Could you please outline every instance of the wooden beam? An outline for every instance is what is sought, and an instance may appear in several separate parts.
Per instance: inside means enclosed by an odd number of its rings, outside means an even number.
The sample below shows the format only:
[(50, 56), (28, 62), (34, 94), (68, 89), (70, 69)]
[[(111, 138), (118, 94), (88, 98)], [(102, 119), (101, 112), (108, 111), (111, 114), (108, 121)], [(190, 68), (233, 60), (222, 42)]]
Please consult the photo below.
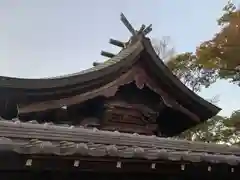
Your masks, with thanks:
[(125, 47), (125, 43), (122, 42), (118, 40), (112, 39), (110, 39), (109, 42), (110, 44), (123, 48)]
[[(19, 179), (32, 179), (40, 177), (46, 179), (69, 179), (66, 177), (62, 178), (63, 174), (65, 176), (71, 174), (79, 175), (72, 178), (76, 179), (80, 177), (83, 179), (113, 179), (116, 175), (121, 173), (121, 177), (126, 177), (122, 179), (137, 179), (141, 180), (149, 178), (155, 180), (160, 178), (158, 177), (166, 177), (162, 179), (168, 179), (175, 176), (173, 179), (188, 179), (186, 177), (193, 177), (190, 179), (196, 179), (196, 174), (197, 175), (202, 177), (197, 179), (209, 179), (209, 176), (216, 180), (219, 176), (224, 177), (221, 179), (227, 179), (227, 177), (232, 177), (236, 180), (239, 175), (239, 166), (234, 167), (234, 172), (229, 164), (218, 164), (220, 163), (209, 164), (202, 162), (186, 162), (178, 161), (156, 160), (145, 160), (133, 158), (96, 157), (91, 157), (78, 155), (76, 156), (72, 156), (40, 155), (20, 155), (16, 153), (1, 153), (0, 155), (1, 159), (0, 164), (1, 175), (2, 179), (16, 179), (20, 177)], [(210, 164), (211, 166), (211, 172), (208, 171)]]
[(147, 28), (143, 30), (143, 34), (146, 35), (152, 31), (152, 24), (150, 24)]
[(112, 58), (116, 55), (105, 51), (101, 51), (101, 55), (109, 58)]
[(136, 35), (136, 31), (135, 30), (127, 19), (122, 12), (121, 14), (120, 17), (121, 15), (121, 20), (123, 23), (131, 33), (134, 37)]
[(93, 62), (93, 66), (97, 66), (101, 64), (103, 64), (98, 62)]
[(142, 25), (139, 30), (139, 32), (143, 32), (146, 26), (143, 24)]

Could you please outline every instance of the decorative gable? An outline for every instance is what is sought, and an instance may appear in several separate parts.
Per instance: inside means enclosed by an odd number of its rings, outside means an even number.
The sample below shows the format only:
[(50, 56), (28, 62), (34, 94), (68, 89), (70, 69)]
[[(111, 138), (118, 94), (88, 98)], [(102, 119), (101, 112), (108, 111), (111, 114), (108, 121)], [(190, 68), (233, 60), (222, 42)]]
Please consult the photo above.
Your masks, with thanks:
[(152, 134), (157, 130), (157, 126), (156, 119), (158, 115), (158, 113), (156, 112), (144, 105), (136, 104), (129, 104), (125, 102), (117, 101), (109, 101), (105, 106), (106, 109), (104, 113), (104, 120), (102, 126), (103, 129), (124, 131), (127, 132), (134, 132), (144, 134)]

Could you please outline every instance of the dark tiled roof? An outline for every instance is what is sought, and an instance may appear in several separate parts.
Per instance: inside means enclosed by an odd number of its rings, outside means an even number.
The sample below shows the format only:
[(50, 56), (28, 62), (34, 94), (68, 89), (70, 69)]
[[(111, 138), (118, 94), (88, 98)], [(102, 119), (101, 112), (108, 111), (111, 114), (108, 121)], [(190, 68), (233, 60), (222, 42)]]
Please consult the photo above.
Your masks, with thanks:
[(122, 50), (115, 56), (114, 57), (107, 60), (105, 62), (93, 67), (79, 72), (66, 75), (48, 78), (31, 79), (17, 78), (8, 77), (0, 76), (0, 87), (15, 88), (23, 88), (27, 89), (27, 88), (31, 89), (31, 88), (35, 89), (42, 88), (50, 88), (66, 86), (76, 84), (80, 82), (81, 80), (85, 78), (84, 76), (92, 75), (93, 72), (98, 72), (102, 71), (108, 67), (109, 67), (119, 62), (124, 60), (137, 50), (142, 48), (141, 40), (131, 46)]
[(127, 158), (142, 158), (150, 160), (160, 159), (165, 160), (176, 161), (185, 160), (183, 161), (198, 162), (203, 161), (211, 163), (227, 163), (231, 165), (236, 165), (240, 163), (240, 148), (232, 146), (231, 147), (224, 145), (210, 144), (198, 142), (192, 142), (184, 140), (178, 140), (166, 138), (161, 138), (154, 136), (149, 136), (134, 134), (116, 132), (104, 131), (96, 129), (86, 129), (82, 127), (66, 126), (55, 125), (53, 124), (23, 123), (17, 120), (13, 122), (2, 120), (0, 123), (0, 132), (1, 136), (0, 141), (0, 151), (14, 151), (18, 153), (29, 154), (37, 153), (63, 155), (78, 155), (95, 156), (99, 157), (104, 156), (109, 156)]
[[(94, 67), (75, 74), (49, 79), (20, 79), (16, 78), (0, 77), (0, 90), (2, 90), (5, 97), (11, 99), (19, 104), (31, 104), (37, 100), (46, 101), (68, 96), (73, 96), (80, 93), (81, 94), (92, 91), (93, 89), (97, 89), (113, 81), (123, 73), (129, 70), (134, 64), (137, 61), (143, 60), (145, 64), (154, 76), (158, 85), (169, 94), (168, 95), (175, 99), (184, 107), (199, 117), (201, 121), (205, 121), (218, 113), (220, 109), (214, 105), (206, 101), (196, 94), (188, 89), (178, 78), (174, 76), (170, 70), (165, 65), (155, 52), (153, 46), (148, 38), (140, 36), (137, 40), (126, 48), (122, 49), (122, 51), (112, 58), (105, 62)], [(139, 58), (142, 54), (144, 58)], [(11, 89), (6, 91), (6, 88), (10, 88)]]

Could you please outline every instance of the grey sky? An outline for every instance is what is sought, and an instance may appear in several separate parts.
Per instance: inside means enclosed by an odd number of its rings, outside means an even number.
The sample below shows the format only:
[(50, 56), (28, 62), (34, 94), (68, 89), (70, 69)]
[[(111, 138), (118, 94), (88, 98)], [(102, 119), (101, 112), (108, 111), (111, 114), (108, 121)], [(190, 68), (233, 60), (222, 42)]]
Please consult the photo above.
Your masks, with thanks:
[[(227, 0), (216, 0), (212, 1), (206, 0), (196, 1), (183, 0), (179, 1), (173, 0), (159, 0), (151, 1), (123, 0), (119, 1), (115, 0), (43, 0), (0, 0), (0, 75), (5, 76), (14, 76), (28, 78), (54, 76), (77, 72), (86, 68), (91, 67), (93, 61), (101, 61), (105, 59), (100, 56), (100, 50), (118, 51), (108, 44), (109, 37), (116, 38), (122, 40), (126, 40), (130, 35), (123, 25), (120, 22), (119, 18), (120, 12), (124, 13), (137, 29), (143, 23), (148, 24), (153, 23), (153, 31), (150, 35), (154, 38), (160, 38), (163, 36), (170, 36), (178, 52), (194, 51), (195, 47), (203, 41), (209, 39), (218, 29), (216, 22), (217, 17), (221, 14), (221, 10)], [(219, 106), (224, 109), (220, 114), (229, 115), (233, 109), (240, 108), (237, 102), (240, 102), (239, 88), (233, 85), (229, 85), (222, 81), (217, 83), (209, 89), (205, 89), (201, 94), (204, 97), (210, 98), (216, 95), (220, 95), (220, 99)]]

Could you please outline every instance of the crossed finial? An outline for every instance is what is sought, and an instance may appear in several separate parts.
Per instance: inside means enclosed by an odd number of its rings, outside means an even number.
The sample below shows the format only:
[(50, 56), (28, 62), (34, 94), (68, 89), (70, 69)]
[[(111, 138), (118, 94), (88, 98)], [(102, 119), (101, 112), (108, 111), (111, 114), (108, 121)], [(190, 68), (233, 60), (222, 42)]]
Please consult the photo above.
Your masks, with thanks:
[(135, 36), (140, 33), (143, 33), (141, 34), (146, 35), (152, 31), (152, 24), (151, 24), (148, 26), (147, 27), (143, 24), (139, 30), (138, 31), (133, 28), (133, 27), (127, 19), (123, 13), (121, 13), (120, 18), (122, 22), (127, 28), (132, 35)]
[[(138, 35), (142, 35), (144, 36), (151, 32), (152, 30), (152, 24), (146, 27), (143, 23), (139, 30), (135, 30), (133, 27), (124, 15), (122, 12), (120, 15), (121, 18), (120, 18), (122, 22), (126, 27), (132, 35), (131, 40), (130, 38), (129, 42), (123, 42), (118, 40), (112, 39), (110, 39), (109, 43), (116, 46), (123, 48), (125, 48), (135, 40), (138, 39)], [(102, 55), (108, 58), (112, 58), (116, 55), (114, 54), (109, 52), (103, 51), (101, 51), (101, 55)], [(93, 66), (97, 66), (100, 64), (94, 61)]]

